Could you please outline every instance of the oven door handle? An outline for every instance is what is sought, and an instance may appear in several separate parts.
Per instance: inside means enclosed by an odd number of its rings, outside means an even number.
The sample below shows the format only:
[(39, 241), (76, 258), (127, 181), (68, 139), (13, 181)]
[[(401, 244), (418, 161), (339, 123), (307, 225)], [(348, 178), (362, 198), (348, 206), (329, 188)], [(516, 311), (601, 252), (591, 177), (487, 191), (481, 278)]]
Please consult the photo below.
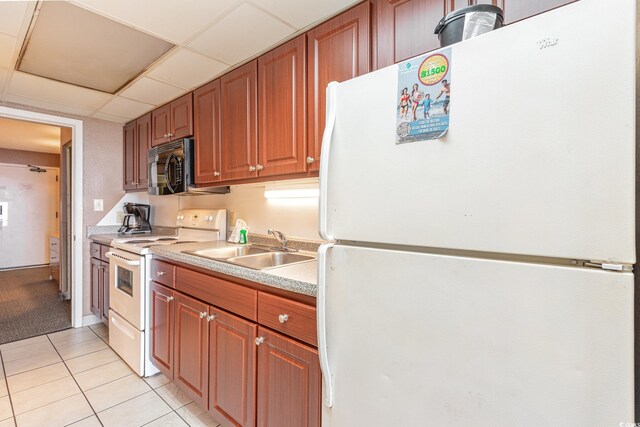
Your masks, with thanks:
[(105, 255), (108, 258), (115, 258), (114, 261), (116, 263), (120, 263), (124, 264), (128, 266), (138, 266), (140, 265), (140, 261), (133, 261), (125, 259), (111, 252), (106, 252)]

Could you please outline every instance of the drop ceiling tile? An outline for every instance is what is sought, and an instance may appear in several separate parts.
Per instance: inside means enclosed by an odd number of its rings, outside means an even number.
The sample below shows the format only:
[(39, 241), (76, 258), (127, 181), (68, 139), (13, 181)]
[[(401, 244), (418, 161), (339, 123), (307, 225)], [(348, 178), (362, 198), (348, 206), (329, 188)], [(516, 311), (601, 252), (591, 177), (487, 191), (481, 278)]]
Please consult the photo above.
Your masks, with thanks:
[(19, 35), (25, 16), (27, 8), (33, 9), (35, 2), (17, 1), (0, 1), (0, 33), (16, 37)]
[(265, 9), (273, 13), (292, 25), (299, 29), (321, 20), (336, 13), (336, 12), (344, 9), (359, 2), (361, 0), (328, 0), (308, 2), (297, 0), (259, 0), (258, 4)]
[(92, 110), (57, 103), (48, 101), (15, 95), (9, 94), (5, 98), (6, 101), (28, 106), (49, 110), (53, 112), (64, 113), (82, 116), (86, 116), (91, 114)]
[(235, 64), (264, 50), (293, 33), (294, 29), (261, 10), (249, 4), (244, 3), (234, 10), (192, 41), (189, 46), (211, 57), (230, 64)]
[(8, 68), (11, 66), (11, 62), (14, 52), (16, 42), (16, 38), (2, 34), (0, 34), (0, 68)]
[(143, 77), (126, 89), (120, 92), (119, 95), (126, 98), (154, 105), (161, 105), (181, 95), (184, 91), (182, 89), (145, 77)]
[(112, 122), (121, 123), (125, 124), (123, 123), (129, 122), (130, 118), (113, 115), (100, 112), (98, 112), (93, 114), (92, 113), (91, 117), (95, 118)]
[(21, 72), (14, 72), (9, 85), (9, 94), (24, 97), (46, 101), (92, 111), (96, 109), (110, 99), (111, 95), (101, 92), (51, 80)]
[(153, 105), (142, 103), (117, 96), (99, 110), (99, 112), (131, 119), (136, 118), (149, 111), (154, 107)]
[(191, 0), (183, 0), (179, 2), (172, 0), (78, 0), (73, 2), (99, 13), (136, 27), (159, 36), (175, 43), (182, 43), (207, 26), (239, 0), (217, 0), (213, 1)]
[(179, 49), (176, 53), (167, 59), (147, 74), (150, 77), (188, 90), (196, 87), (208, 81), (228, 68), (229, 65), (209, 58), (186, 49)]

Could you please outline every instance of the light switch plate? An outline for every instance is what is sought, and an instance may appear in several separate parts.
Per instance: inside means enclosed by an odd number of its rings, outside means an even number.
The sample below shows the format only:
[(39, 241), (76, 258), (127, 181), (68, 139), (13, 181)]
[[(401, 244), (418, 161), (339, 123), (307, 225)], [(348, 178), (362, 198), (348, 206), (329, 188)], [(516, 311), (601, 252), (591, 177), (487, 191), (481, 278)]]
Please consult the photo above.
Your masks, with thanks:
[(102, 211), (104, 210), (103, 199), (94, 199), (94, 211)]

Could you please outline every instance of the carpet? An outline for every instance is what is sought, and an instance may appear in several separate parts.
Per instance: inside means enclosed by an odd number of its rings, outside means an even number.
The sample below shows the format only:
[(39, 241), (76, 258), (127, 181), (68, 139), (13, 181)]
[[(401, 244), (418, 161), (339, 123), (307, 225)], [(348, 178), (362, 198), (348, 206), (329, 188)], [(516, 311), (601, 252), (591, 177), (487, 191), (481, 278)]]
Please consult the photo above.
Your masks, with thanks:
[(49, 279), (49, 266), (16, 270), (0, 271), (0, 344), (66, 329), (71, 327), (70, 301), (61, 301), (58, 297), (58, 288), (54, 281)]

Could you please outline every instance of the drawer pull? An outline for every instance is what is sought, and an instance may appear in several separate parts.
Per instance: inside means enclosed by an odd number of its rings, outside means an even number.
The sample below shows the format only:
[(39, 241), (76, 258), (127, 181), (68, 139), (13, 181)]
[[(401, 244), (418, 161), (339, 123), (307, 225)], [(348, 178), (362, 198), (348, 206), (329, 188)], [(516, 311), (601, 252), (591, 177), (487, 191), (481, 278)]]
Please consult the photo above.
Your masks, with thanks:
[(167, 300), (165, 301), (170, 302), (174, 300), (174, 297), (172, 296), (170, 296), (165, 299)]
[(207, 321), (209, 321), (209, 322), (215, 319), (216, 315), (212, 314), (212, 315), (207, 316)]
[(203, 319), (206, 317), (207, 317), (207, 313), (205, 312), (200, 312), (200, 318)]
[(289, 314), (282, 314), (278, 316), (278, 318), (279, 322), (283, 324), (288, 321), (289, 316), (287, 315)]
[(260, 337), (255, 338), (255, 344), (257, 345), (261, 345), (264, 341), (264, 337), (260, 336)]
[(157, 274), (157, 276), (162, 276), (166, 273), (162, 271), (158, 271)]

